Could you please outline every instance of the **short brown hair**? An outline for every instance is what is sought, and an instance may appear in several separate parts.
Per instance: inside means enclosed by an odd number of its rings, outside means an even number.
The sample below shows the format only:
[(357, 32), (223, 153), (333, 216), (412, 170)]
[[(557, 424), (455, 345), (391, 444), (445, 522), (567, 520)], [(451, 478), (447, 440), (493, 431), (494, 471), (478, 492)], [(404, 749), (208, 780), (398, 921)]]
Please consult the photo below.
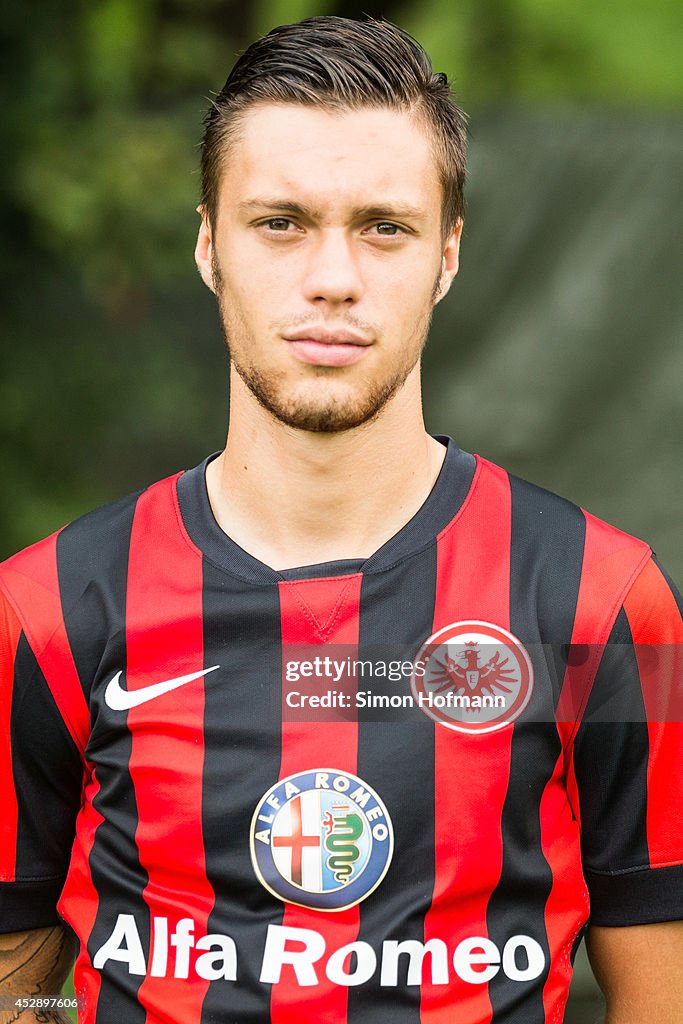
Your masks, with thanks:
[(446, 74), (435, 73), (428, 54), (408, 33), (386, 20), (367, 19), (362, 21), (323, 15), (276, 28), (252, 44), (238, 59), (226, 82), (207, 112), (201, 151), (202, 202), (211, 223), (216, 219), (222, 158), (238, 123), (239, 114), (251, 105), (261, 102), (294, 103), (340, 110), (374, 106), (417, 111), (431, 129), (443, 192), (442, 223), (446, 236), (464, 214), (464, 190), (467, 141), (467, 115), (455, 104)]

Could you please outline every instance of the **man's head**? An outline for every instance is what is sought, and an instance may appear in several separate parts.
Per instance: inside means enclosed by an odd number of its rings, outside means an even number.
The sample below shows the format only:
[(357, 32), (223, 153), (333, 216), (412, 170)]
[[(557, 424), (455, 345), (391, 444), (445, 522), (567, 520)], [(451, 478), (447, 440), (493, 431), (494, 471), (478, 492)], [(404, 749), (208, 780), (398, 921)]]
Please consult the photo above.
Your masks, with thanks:
[(388, 108), (412, 113), (422, 120), (431, 137), (443, 193), (442, 207), (444, 239), (464, 215), (464, 191), (467, 143), (467, 116), (453, 101), (446, 74), (434, 72), (429, 56), (410, 35), (390, 22), (371, 19), (359, 21), (338, 17), (312, 17), (296, 24), (280, 26), (252, 44), (237, 61), (226, 82), (207, 112), (201, 157), (202, 205), (213, 224), (218, 210), (222, 165), (239, 130), (240, 114), (257, 103), (298, 104), (331, 110), (355, 110), (367, 107)]
[(434, 304), (446, 293), (457, 270), (463, 207), (465, 116), (452, 102), (445, 76), (434, 74), (427, 56), (409, 36), (386, 22), (317, 18), (276, 29), (244, 52), (208, 114), (202, 157), (202, 222), (196, 256), (204, 280), (216, 293), (237, 382), (279, 421), (302, 430), (328, 432), (347, 430), (373, 419), (412, 376), (414, 384)]

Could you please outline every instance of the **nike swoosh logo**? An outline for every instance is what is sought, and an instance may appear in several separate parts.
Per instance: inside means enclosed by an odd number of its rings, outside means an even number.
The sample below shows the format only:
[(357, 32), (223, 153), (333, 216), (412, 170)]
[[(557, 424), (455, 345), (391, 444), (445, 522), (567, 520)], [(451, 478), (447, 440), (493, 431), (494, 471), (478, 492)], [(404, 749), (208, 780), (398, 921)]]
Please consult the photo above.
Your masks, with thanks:
[(173, 690), (204, 676), (220, 667), (216, 665), (204, 670), (192, 673), (129, 691), (122, 688), (120, 681), (122, 671), (118, 672), (108, 683), (104, 695), (104, 699), (107, 706), (116, 711), (128, 710), (143, 704), (163, 694)]

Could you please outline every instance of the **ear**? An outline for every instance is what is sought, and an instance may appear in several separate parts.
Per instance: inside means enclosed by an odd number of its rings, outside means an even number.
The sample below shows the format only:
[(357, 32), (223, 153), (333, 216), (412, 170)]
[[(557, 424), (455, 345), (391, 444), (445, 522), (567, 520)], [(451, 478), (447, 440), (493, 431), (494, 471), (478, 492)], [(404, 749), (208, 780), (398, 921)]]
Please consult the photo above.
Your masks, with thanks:
[(459, 218), (445, 244), (442, 256), (442, 265), (437, 296), (435, 301), (439, 302), (447, 294), (459, 268), (459, 259), (460, 243), (463, 225), (463, 219)]
[(195, 251), (195, 259), (197, 267), (204, 283), (211, 291), (215, 293), (213, 278), (212, 264), (213, 252), (212, 231), (207, 212), (205, 207), (201, 205), (196, 208), (201, 217), (201, 221)]

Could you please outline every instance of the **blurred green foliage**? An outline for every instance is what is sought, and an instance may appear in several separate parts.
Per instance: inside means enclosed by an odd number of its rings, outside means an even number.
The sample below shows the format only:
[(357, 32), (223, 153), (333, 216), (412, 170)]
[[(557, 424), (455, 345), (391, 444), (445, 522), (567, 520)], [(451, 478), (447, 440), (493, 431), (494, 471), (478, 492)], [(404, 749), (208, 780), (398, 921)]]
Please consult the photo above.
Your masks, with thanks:
[(683, 95), (683, 75), (680, 56), (681, 8), (674, 0), (576, 0), (572, 3), (553, 0), (433, 0), (421, 6), (406, 6), (404, 22), (427, 48), (437, 65), (455, 76), (471, 103), (478, 101), (586, 104), (602, 104), (621, 110), (658, 106), (677, 107)]

